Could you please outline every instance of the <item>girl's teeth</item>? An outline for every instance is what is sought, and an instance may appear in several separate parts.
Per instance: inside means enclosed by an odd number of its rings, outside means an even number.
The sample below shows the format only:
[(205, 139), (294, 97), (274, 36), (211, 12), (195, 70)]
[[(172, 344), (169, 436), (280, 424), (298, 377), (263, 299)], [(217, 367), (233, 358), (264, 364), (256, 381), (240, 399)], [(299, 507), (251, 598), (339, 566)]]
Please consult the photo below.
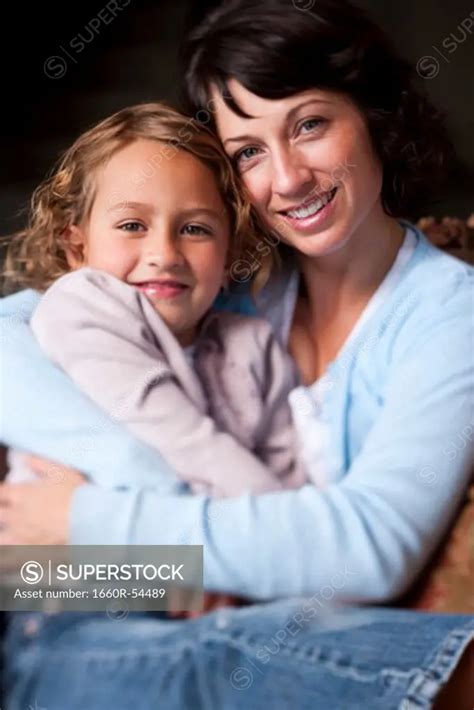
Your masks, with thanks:
[(293, 210), (287, 212), (288, 216), (299, 219), (303, 219), (312, 216), (321, 210), (330, 200), (333, 194), (333, 190), (332, 192), (328, 193), (321, 199), (317, 199), (312, 202), (304, 207)]

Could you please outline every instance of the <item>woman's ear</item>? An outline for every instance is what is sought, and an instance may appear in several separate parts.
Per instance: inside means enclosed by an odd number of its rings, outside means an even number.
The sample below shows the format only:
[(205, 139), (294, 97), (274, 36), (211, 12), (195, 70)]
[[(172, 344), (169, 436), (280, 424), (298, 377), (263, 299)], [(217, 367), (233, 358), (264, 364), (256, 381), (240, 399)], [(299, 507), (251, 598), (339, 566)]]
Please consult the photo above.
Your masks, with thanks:
[(69, 267), (73, 270), (83, 267), (86, 263), (87, 249), (87, 242), (86, 237), (82, 229), (76, 225), (71, 225), (65, 228), (63, 233), (64, 249)]

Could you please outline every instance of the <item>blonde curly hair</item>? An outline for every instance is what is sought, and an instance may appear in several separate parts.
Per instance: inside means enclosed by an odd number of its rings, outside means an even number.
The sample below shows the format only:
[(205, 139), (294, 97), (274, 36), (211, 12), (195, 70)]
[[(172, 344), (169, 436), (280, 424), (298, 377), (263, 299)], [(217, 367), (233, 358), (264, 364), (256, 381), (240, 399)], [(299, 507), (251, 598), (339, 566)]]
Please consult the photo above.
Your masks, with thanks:
[(258, 261), (254, 261), (250, 275), (236, 280), (245, 281), (252, 279), (251, 292), (255, 295), (266, 282), (274, 263), (279, 262), (277, 251), (260, 248), (265, 239), (265, 233), (226, 154), (214, 134), (199, 122), (182, 114), (163, 103), (147, 103), (125, 108), (102, 121), (81, 135), (63, 155), (50, 176), (41, 183), (32, 195), (28, 224), (25, 229), (9, 237), (4, 276), (6, 292), (29, 287), (43, 292), (58, 278), (71, 270), (66, 257), (67, 242), (64, 232), (72, 225), (79, 224), (88, 218), (95, 198), (95, 174), (116, 152), (138, 139), (155, 140), (169, 147), (169, 151), (184, 150), (194, 155), (213, 171), (230, 218), (232, 236), (228, 263), (237, 264), (244, 254), (259, 255)]

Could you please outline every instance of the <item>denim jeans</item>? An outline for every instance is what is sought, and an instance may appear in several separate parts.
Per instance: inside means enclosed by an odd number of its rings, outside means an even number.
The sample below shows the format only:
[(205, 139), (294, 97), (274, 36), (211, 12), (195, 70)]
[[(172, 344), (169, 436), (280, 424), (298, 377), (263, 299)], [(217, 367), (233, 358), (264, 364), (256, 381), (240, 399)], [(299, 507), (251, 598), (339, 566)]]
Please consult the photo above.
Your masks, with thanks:
[(5, 641), (7, 710), (216, 710), (385, 710), (427, 708), (448, 678), (474, 634), (474, 618), (460, 615), (437, 615), (385, 608), (316, 608), (310, 600), (294, 599), (238, 608), (225, 608), (196, 619), (169, 619), (164, 614), (136, 613), (116, 616), (103, 613), (64, 613), (53, 615), (25, 612), (12, 613)]

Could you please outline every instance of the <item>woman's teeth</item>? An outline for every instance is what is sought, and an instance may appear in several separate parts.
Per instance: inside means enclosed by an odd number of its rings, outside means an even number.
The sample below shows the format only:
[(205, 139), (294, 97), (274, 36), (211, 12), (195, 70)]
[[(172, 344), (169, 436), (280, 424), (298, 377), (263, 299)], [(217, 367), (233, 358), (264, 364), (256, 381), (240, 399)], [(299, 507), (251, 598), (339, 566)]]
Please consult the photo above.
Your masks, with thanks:
[(334, 188), (333, 190), (327, 193), (322, 197), (316, 199), (312, 202), (302, 207), (286, 212), (285, 214), (293, 218), (302, 219), (315, 215), (327, 204), (332, 200), (336, 192), (337, 188)]

